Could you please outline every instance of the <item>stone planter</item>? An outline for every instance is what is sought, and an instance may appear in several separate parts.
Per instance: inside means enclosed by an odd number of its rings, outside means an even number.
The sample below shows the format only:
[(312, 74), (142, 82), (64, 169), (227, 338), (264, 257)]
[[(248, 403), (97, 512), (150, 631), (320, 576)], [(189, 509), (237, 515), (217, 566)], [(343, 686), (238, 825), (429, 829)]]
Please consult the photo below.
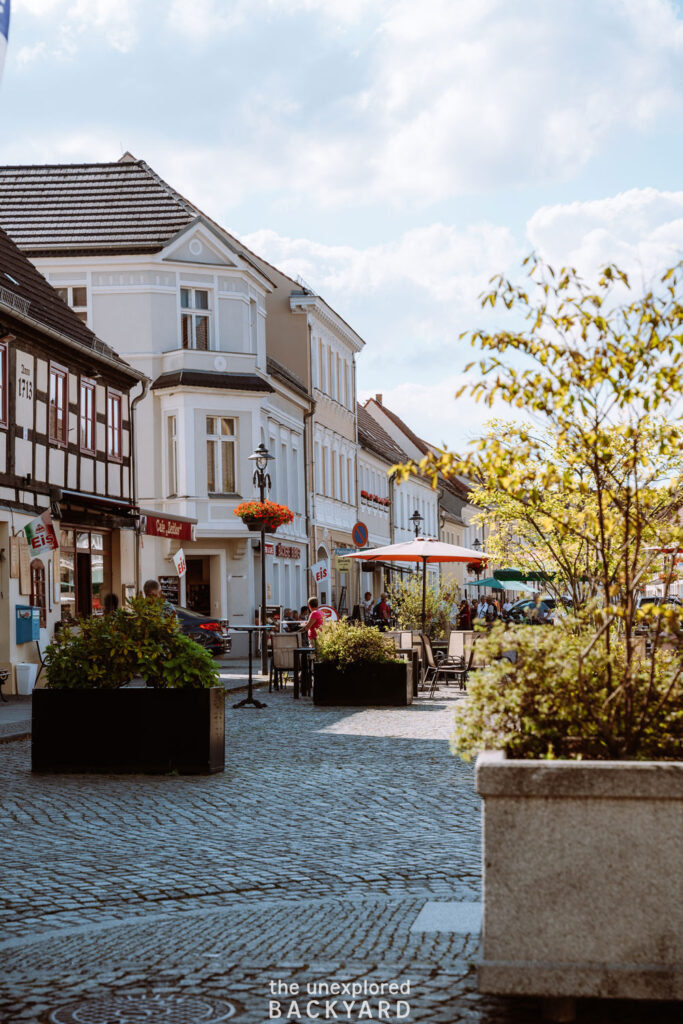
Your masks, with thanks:
[(316, 662), (314, 669), (313, 703), (322, 706), (407, 706), (413, 699), (412, 665), (408, 662), (364, 663), (343, 672), (331, 663)]
[(161, 690), (131, 687), (115, 690), (42, 689), (34, 691), (32, 718), (32, 771), (43, 772), (155, 773), (206, 774), (224, 771), (225, 721), (223, 688)]
[(547, 997), (592, 997), (661, 1000), (683, 999), (683, 762), (631, 762), (506, 760), (502, 753), (485, 752), (477, 761), (476, 784), (483, 801), (483, 848), (484, 910), (479, 982), (480, 992)]

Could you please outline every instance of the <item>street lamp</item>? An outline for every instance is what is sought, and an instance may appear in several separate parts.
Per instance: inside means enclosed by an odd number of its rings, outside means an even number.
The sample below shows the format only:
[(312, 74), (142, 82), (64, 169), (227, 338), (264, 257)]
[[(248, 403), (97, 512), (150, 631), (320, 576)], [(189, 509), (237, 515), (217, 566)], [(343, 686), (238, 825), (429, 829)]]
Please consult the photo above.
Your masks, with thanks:
[[(262, 441), (249, 458), (249, 461), (254, 461), (256, 465), (253, 477), (253, 483), (259, 490), (260, 501), (264, 503), (266, 487), (269, 491), (272, 485), (270, 477), (267, 472), (268, 462), (274, 460), (274, 456), (269, 453)], [(264, 628), (266, 621), (266, 566), (265, 543), (265, 524), (262, 519), (260, 533), (261, 561), (261, 596), (260, 625)], [(264, 675), (268, 673), (268, 662), (265, 632), (261, 632), (261, 670)]]
[(415, 531), (415, 538), (418, 539), (423, 521), (425, 520), (416, 508), (413, 514), (408, 521), (412, 524)]
[[(479, 552), (481, 550), (482, 544), (479, 538), (475, 538), (472, 543), (472, 547), (475, 551)], [(474, 570), (478, 582), (480, 577), (482, 570), (481, 562), (479, 562)]]

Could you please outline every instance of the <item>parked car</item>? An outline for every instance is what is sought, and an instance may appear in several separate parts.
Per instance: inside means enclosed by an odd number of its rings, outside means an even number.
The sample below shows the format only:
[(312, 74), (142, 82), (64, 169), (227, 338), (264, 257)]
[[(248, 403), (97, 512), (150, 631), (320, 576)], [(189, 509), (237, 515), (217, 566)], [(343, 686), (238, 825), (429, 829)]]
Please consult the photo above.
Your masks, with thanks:
[(171, 605), (181, 627), (183, 633), (203, 646), (215, 657), (219, 657), (231, 652), (231, 639), (228, 633), (227, 624), (212, 617), (203, 615), (187, 608)]
[[(645, 609), (650, 606), (668, 606), (680, 609), (680, 613), (683, 614), (683, 602), (677, 597), (672, 595), (665, 597), (658, 595), (648, 595), (638, 598), (637, 609)], [(636, 623), (635, 630), (636, 635), (651, 637), (653, 625), (652, 621), (641, 620)], [(667, 635), (666, 630), (663, 635)]]
[[(522, 599), (514, 603), (507, 613), (508, 620), (517, 623), (531, 622), (530, 614), (535, 605), (535, 601), (528, 598)], [(544, 621), (549, 623), (552, 622), (552, 617), (556, 604), (556, 600), (548, 596), (543, 596), (541, 603), (548, 609), (549, 615)]]
[(638, 599), (638, 608), (643, 608), (649, 604), (658, 605), (673, 605), (683, 607), (683, 602), (677, 597), (672, 595), (665, 597), (657, 595), (655, 596), (643, 596)]

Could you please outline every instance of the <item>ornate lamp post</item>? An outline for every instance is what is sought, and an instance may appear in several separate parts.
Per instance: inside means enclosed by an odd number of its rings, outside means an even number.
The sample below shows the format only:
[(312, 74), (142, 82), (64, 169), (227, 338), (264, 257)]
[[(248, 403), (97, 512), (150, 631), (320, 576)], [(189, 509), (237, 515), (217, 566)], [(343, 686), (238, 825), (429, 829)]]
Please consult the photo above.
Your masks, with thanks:
[[(472, 544), (472, 548), (478, 552), (481, 550), (482, 545), (481, 541), (476, 537)], [(479, 562), (474, 570), (478, 581), (479, 581), (482, 570), (481, 562)]]
[(424, 519), (417, 509), (416, 509), (413, 514), (410, 518), (409, 521), (412, 525), (414, 529), (416, 540), (419, 536)]
[[(270, 477), (267, 472), (268, 462), (274, 460), (274, 456), (269, 453), (262, 441), (249, 458), (250, 461), (254, 461), (256, 465), (253, 477), (253, 483), (259, 490), (260, 501), (264, 502), (266, 489), (270, 490), (272, 485)], [(260, 625), (264, 628), (266, 620), (266, 580), (265, 523), (262, 523), (260, 534), (261, 572), (261, 596)], [(261, 635), (261, 668), (262, 674), (268, 674), (268, 661), (266, 641), (266, 635), (264, 631)]]

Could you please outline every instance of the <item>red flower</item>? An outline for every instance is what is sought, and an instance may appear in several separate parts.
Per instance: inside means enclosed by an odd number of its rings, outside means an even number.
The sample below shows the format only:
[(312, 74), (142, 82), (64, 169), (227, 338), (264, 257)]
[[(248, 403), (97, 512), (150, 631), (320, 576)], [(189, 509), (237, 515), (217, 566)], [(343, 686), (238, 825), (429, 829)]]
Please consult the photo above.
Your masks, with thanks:
[(263, 521), (274, 526), (280, 526), (292, 522), (294, 514), (287, 506), (268, 501), (261, 502), (257, 500), (241, 502), (232, 512), (243, 520), (249, 519)]

